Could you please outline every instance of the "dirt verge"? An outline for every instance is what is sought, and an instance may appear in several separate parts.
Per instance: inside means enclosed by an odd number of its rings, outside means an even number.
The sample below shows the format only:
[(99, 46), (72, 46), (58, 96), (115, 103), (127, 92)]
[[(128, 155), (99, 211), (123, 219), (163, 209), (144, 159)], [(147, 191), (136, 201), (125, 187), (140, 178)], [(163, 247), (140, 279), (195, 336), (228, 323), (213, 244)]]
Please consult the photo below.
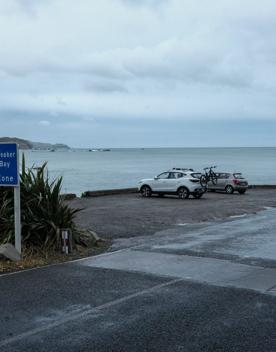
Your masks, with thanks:
[(53, 252), (39, 251), (33, 252), (29, 250), (23, 250), (22, 260), (17, 262), (13, 262), (8, 260), (0, 260), (0, 275), (2, 273), (13, 272), (33, 268), (66, 262), (91, 256), (100, 254), (104, 252), (108, 249), (110, 245), (110, 241), (100, 241), (97, 246), (89, 247), (82, 247), (78, 246), (78, 248), (68, 255), (52, 251)]

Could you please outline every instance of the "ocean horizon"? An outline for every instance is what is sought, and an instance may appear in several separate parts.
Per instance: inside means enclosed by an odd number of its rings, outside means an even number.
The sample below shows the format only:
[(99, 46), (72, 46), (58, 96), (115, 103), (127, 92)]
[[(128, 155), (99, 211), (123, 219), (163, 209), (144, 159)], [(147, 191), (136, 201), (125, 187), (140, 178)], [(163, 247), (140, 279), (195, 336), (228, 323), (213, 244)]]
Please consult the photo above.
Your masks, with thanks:
[(68, 151), (60, 151), (52, 152), (48, 151), (26, 150), (19, 152), (25, 155), (27, 167), (38, 167), (47, 161), (47, 170), (51, 179), (63, 176), (63, 193), (75, 193), (79, 195), (83, 192), (90, 190), (119, 189), (119, 188), (136, 187), (140, 179), (154, 176), (173, 167), (186, 167), (201, 171), (206, 166), (217, 165), (217, 171), (234, 172), (242, 172), (251, 184), (276, 184), (276, 147), (204, 147), (164, 148), (112, 148), (108, 151), (93, 151), (87, 148), (73, 148)]

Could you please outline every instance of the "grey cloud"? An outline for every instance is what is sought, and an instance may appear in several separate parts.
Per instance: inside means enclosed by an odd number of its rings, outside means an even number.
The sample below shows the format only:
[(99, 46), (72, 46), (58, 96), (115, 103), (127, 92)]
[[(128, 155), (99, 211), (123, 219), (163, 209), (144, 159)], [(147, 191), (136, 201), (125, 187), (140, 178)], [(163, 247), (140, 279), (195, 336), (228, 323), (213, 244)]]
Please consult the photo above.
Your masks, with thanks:
[[(48, 122), (49, 116), (43, 115), (38, 119), (23, 112), (19, 117), (18, 113), (13, 117), (11, 115), (4, 115), (10, 119), (3, 119), (0, 111), (1, 129), (7, 134), (29, 139), (34, 141), (57, 142), (65, 142), (71, 146), (76, 147), (87, 147), (92, 145), (101, 147), (105, 145), (109, 147), (154, 147), (163, 146), (172, 147), (176, 146), (183, 147), (216, 146), (233, 146), (233, 136), (235, 136), (235, 146), (270, 146), (275, 144), (276, 123), (273, 121), (262, 120), (264, 121), (246, 120), (241, 119), (238, 121), (239, 127), (231, 121), (218, 121), (211, 118), (188, 122), (179, 120), (161, 121), (157, 124), (155, 119), (149, 118), (139, 118), (132, 120), (126, 120), (118, 118), (97, 118), (96, 122), (82, 119), (77, 115), (73, 116), (64, 116), (59, 119), (50, 119), (51, 123), (46, 128), (44, 124), (38, 124), (45, 118)], [(202, 130), (206, 132), (199, 135), (199, 123)], [(168, 139), (168, 130), (173, 137)], [(183, 131), (185, 131), (185, 138), (183, 138)]]
[[(111, 51), (95, 54), (66, 61), (61, 61), (60, 59), (48, 60), (44, 60), (40, 57), (34, 62), (23, 62), (14, 66), (9, 63), (1, 69), (12, 75), (24, 75), (36, 72), (61, 74), (59, 73), (84, 74), (90, 76), (97, 76), (106, 79), (111, 79), (119, 81), (133, 81), (138, 78), (150, 78), (154, 80), (174, 79), (188, 83), (195, 82), (210, 84), (237, 86), (245, 86), (250, 84), (253, 79), (249, 68), (243, 61), (239, 55), (231, 55), (231, 52), (219, 53), (216, 47), (211, 45), (208, 47), (188, 47), (185, 42), (180, 40), (172, 40), (161, 43), (156, 46), (150, 48), (146, 47), (140, 47), (132, 49), (118, 49)], [(99, 90), (106, 90), (104, 81), (101, 83), (97, 83)], [(123, 84), (115, 83), (115, 91)], [(124, 88), (118, 90), (124, 91)]]
[(14, 14), (20, 12), (31, 17), (36, 17), (37, 13), (37, 12), (40, 8), (41, 7), (49, 5), (49, 3), (53, 0), (9, 0), (10, 4), (10, 9), (9, 14)]
[(210, 46), (206, 48), (195, 47), (191, 48), (185, 45), (185, 42), (173, 40), (161, 44), (153, 48), (137, 48), (127, 54), (124, 60), (124, 66), (126, 70), (137, 77), (150, 77), (157, 80), (164, 79), (173, 79), (182, 81), (188, 83), (196, 82), (210, 84), (237, 86), (249, 85), (252, 81), (250, 70), (240, 61), (234, 57), (232, 59), (227, 52), (223, 54), (218, 52), (217, 48)]
[(152, 6), (158, 6), (163, 5), (163, 4), (168, 2), (170, 0), (118, 0), (125, 4), (133, 6)]
[[(131, 119), (154, 119), (157, 124), (161, 121), (175, 119), (183, 121), (214, 118), (223, 120), (237, 118), (275, 119), (276, 69), (275, 19), (276, 15), (275, 0), (264, 0), (260, 2), (249, 0), (192, 1), (188, 0), (136, 0), (81, 0), (77, 2), (73, 0), (9, 0), (0, 2), (1, 41), (0, 52), (0, 109), (23, 111), (22, 118), (28, 121), (51, 121), (49, 128), (54, 126), (52, 119), (64, 116), (70, 120), (71, 126), (78, 123), (82, 124), (81, 115), (113, 119), (117, 116), (122, 116), (126, 123), (131, 124)], [(77, 117), (73, 122), (67, 117), (72, 115)]]
[(110, 81), (90, 81), (85, 83), (84, 87), (85, 91), (91, 92), (102, 93), (127, 93), (128, 91), (125, 86), (114, 81), (108, 80)]
[(61, 97), (56, 97), (56, 101), (58, 105), (62, 106), (66, 106), (67, 104), (67, 102)]
[(125, 79), (129, 77), (129, 73), (123, 68), (122, 64), (118, 59), (115, 63), (112, 52), (111, 52), (89, 55), (85, 57), (78, 57), (67, 60), (63, 58), (44, 58), (40, 55), (35, 55), (31, 60), (19, 62), (7, 62), (0, 67), (6, 74), (17, 76), (22, 76), (29, 75), (33, 73), (50, 73), (59, 74), (64, 73), (93, 75), (101, 77), (116, 79)]

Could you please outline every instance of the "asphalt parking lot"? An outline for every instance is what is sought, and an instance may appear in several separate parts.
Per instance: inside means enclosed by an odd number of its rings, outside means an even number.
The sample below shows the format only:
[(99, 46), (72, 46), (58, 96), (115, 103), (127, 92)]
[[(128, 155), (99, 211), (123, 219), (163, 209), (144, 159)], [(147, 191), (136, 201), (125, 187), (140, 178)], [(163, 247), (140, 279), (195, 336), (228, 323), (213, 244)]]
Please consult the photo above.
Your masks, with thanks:
[(206, 193), (202, 199), (194, 199), (182, 200), (175, 197), (168, 197), (160, 198), (156, 196), (149, 198), (143, 198), (138, 194), (126, 194), (88, 198), (79, 198), (72, 201), (69, 204), (74, 207), (83, 208), (83, 210), (77, 217), (77, 222), (81, 227), (92, 229), (99, 233), (102, 237), (111, 239), (152, 235), (157, 232), (171, 228), (177, 224), (203, 222), (221, 219), (225, 219), (231, 216), (242, 215), (248, 213), (253, 213), (267, 207), (276, 206), (276, 189), (251, 189), (244, 195), (240, 195), (236, 193), (232, 195), (227, 195), (223, 193)]
[[(165, 352), (180, 351), (195, 352), (202, 351), (206, 352), (227, 351), (274, 352), (276, 347), (276, 298), (250, 291), (204, 285), (190, 282), (111, 270), (95, 269), (67, 265), (50, 269), (41, 269), (35, 273), (26, 273), (6, 280), (0, 279), (2, 312), (1, 316), (0, 349), (7, 352), (53, 351), (88, 351), (105, 352), (154, 351)], [(10, 292), (16, 288), (21, 290), (10, 299)]]
[(240, 217), (180, 226), (161, 231), (151, 238), (147, 235), (133, 238), (117, 238), (114, 242), (135, 240), (135, 246), (122, 248), (116, 251), (74, 262), (0, 276), (0, 350), (9, 352), (24, 351), (87, 351), (108, 352), (148, 351), (169, 352), (175, 351), (196, 352), (200, 351), (259, 352), (274, 352), (276, 348), (276, 270), (275, 209), (268, 209), (259, 213)]

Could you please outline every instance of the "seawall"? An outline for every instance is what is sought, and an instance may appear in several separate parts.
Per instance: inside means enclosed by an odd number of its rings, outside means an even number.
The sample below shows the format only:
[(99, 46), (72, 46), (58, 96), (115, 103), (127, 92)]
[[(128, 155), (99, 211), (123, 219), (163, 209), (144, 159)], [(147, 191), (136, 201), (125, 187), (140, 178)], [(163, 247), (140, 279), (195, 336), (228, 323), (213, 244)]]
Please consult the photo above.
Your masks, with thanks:
[[(123, 188), (119, 189), (100, 190), (90, 191), (86, 191), (82, 193), (81, 198), (97, 197), (113, 195), (128, 194), (133, 193), (137, 193), (137, 188)], [(276, 189), (276, 184), (264, 184), (262, 185), (249, 185), (249, 189)], [(63, 199), (69, 200), (73, 199), (77, 197), (77, 195), (73, 193), (66, 193), (68, 194), (64, 194), (61, 196), (65, 198)]]

